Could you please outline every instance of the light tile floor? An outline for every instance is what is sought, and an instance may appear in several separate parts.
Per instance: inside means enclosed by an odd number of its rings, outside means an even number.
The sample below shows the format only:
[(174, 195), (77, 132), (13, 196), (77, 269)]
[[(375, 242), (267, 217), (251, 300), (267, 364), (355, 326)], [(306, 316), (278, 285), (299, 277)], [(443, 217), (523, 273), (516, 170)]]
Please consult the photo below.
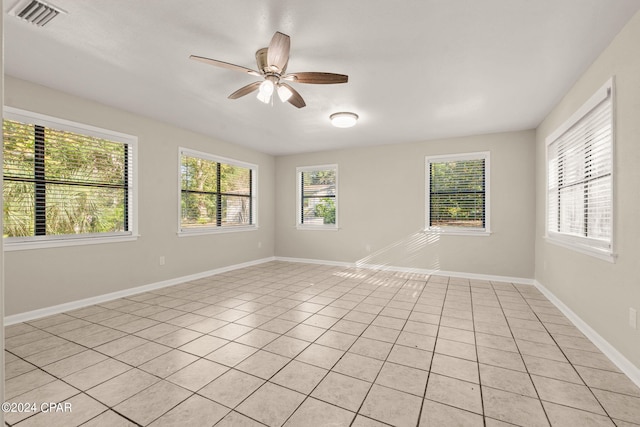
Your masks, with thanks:
[(387, 424), (401, 426), (640, 426), (640, 391), (533, 286), (442, 277), (280, 262), (271, 262), (8, 327), (6, 331), (6, 400), (17, 403), (70, 402), (72, 412), (5, 413), (7, 425), (23, 426), (262, 426), (379, 426)]

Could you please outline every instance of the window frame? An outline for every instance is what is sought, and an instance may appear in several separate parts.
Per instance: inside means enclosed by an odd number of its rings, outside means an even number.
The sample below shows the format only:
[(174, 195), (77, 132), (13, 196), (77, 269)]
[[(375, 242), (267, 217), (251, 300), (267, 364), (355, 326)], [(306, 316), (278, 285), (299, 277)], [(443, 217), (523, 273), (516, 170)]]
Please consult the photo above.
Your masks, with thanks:
[[(258, 229), (258, 177), (259, 169), (258, 165), (212, 154), (184, 147), (179, 147), (178, 152), (178, 168), (177, 179), (178, 183), (177, 224), (179, 237), (238, 232), (249, 231), (254, 231)], [(237, 226), (213, 226), (194, 228), (182, 228), (182, 156), (184, 155), (224, 164), (251, 169), (251, 212), (252, 224)]]
[(72, 234), (66, 235), (52, 235), (17, 237), (3, 238), (5, 251), (27, 250), (69, 246), (99, 244), (132, 241), (140, 237), (138, 233), (138, 137), (123, 133), (30, 111), (4, 105), (3, 112), (3, 120), (6, 119), (41, 126), (52, 129), (98, 138), (129, 145), (131, 152), (130, 161), (128, 167), (128, 174), (127, 222), (129, 230), (124, 232)]
[[(325, 165), (302, 166), (296, 168), (296, 228), (300, 230), (335, 231), (339, 230), (339, 173), (337, 164), (323, 164)], [(302, 200), (303, 194), (302, 174), (307, 172), (322, 171), (326, 170), (333, 170), (335, 173), (335, 194), (333, 198), (334, 200), (335, 212), (335, 224), (304, 224), (303, 219), (302, 210), (303, 204)]]
[[(616, 138), (615, 125), (616, 118), (614, 77), (611, 77), (579, 108), (564, 122), (545, 139), (545, 228), (544, 239), (548, 242), (583, 254), (614, 263), (617, 256), (615, 252), (615, 193), (616, 181), (615, 158), (615, 142)], [(566, 134), (574, 126), (586, 117), (597, 107), (610, 98), (611, 113), (611, 156), (610, 160), (611, 180), (610, 196), (611, 206), (611, 220), (610, 239), (608, 243), (586, 236), (578, 236), (550, 230), (549, 215), (549, 204), (550, 184), (549, 180), (550, 166), (550, 146)]]
[[(425, 224), (424, 231), (432, 233), (455, 235), (480, 236), (487, 236), (491, 235), (490, 218), (490, 151), (484, 151), (478, 152), (441, 155), (433, 155), (425, 156)], [(480, 227), (430, 226), (431, 179), (430, 168), (431, 163), (440, 163), (452, 161), (477, 160), (483, 159), (485, 163), (484, 176), (485, 191), (484, 189), (484, 227)]]

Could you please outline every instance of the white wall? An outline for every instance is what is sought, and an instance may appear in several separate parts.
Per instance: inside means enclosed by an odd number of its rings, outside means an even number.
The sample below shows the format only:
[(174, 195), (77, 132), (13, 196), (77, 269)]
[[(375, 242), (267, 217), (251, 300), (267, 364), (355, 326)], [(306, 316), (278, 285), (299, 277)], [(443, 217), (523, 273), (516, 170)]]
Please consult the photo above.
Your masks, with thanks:
[[(532, 279), (534, 269), (534, 179), (535, 135), (532, 130), (412, 143), (276, 157), (276, 256), (346, 262), (362, 262), (388, 266), (505, 276)], [(491, 236), (477, 237), (425, 234), (421, 232), (425, 222), (425, 155), (489, 151), (491, 168)], [(296, 230), (296, 167), (336, 163), (339, 169), (339, 231)], [(335, 131), (358, 131), (353, 129)]]
[[(5, 252), (6, 316), (100, 295), (231, 265), (273, 256), (274, 250), (274, 157), (155, 121), (5, 75), (5, 105), (138, 136), (138, 170), (139, 232), (141, 236), (136, 242), (129, 242), (9, 252)], [(179, 238), (177, 234), (178, 172), (178, 150), (180, 146), (252, 163), (259, 165), (258, 182), (258, 230), (254, 231)], [(158, 258), (162, 255), (166, 257), (166, 264), (160, 267)]]
[[(640, 13), (635, 15), (611, 44), (589, 68), (536, 130), (536, 279), (547, 288), (593, 329), (640, 369), (640, 330), (631, 329), (628, 325), (629, 306), (640, 310), (640, 84)], [(545, 202), (546, 192), (545, 169), (545, 138), (585, 102), (610, 76), (615, 76), (616, 93), (615, 148), (615, 167), (614, 238), (618, 258), (615, 264), (604, 261), (547, 243), (543, 238), (545, 231)]]

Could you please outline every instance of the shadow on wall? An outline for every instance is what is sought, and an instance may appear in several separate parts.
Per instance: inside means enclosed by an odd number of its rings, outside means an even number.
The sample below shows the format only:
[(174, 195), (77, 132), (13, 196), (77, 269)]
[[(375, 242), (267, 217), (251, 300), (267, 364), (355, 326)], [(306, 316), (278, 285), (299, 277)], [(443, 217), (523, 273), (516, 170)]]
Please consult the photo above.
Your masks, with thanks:
[(363, 267), (381, 269), (389, 269), (400, 268), (404, 270), (427, 270), (431, 272), (440, 270), (440, 262), (438, 253), (439, 235), (421, 230), (395, 242), (355, 262), (356, 266)]

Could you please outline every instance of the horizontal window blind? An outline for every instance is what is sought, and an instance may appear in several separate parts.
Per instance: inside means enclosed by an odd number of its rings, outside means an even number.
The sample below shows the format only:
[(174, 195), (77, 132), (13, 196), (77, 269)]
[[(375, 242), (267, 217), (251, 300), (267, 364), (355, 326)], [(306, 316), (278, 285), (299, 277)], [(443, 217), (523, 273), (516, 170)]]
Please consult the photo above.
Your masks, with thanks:
[(4, 140), (3, 155), (4, 237), (57, 236), (86, 234), (125, 233), (130, 234), (129, 209), (132, 187), (133, 148), (129, 144), (47, 127), (41, 125), (10, 120), (3, 120)]
[(254, 224), (253, 213), (254, 195), (253, 186), (254, 168), (230, 164), (208, 158), (200, 157), (193, 153), (187, 152), (181, 152), (181, 229), (186, 230), (190, 229), (195, 230), (216, 227), (222, 227), (245, 226)]
[(436, 158), (428, 160), (429, 187), (429, 227), (454, 227), (466, 229), (484, 229), (486, 225), (486, 161), (485, 157), (460, 159), (454, 157), (449, 159), (440, 159)]
[(299, 187), (300, 203), (299, 224), (315, 226), (324, 225), (336, 225), (336, 193), (337, 181), (336, 168), (321, 168), (313, 170), (302, 170), (299, 175), (300, 182)]
[(557, 235), (580, 239), (583, 244), (606, 250), (611, 249), (613, 212), (613, 137), (612, 128), (613, 112), (611, 90), (609, 89), (606, 97), (602, 100), (556, 139), (547, 146), (548, 170), (547, 226), (550, 236)]

